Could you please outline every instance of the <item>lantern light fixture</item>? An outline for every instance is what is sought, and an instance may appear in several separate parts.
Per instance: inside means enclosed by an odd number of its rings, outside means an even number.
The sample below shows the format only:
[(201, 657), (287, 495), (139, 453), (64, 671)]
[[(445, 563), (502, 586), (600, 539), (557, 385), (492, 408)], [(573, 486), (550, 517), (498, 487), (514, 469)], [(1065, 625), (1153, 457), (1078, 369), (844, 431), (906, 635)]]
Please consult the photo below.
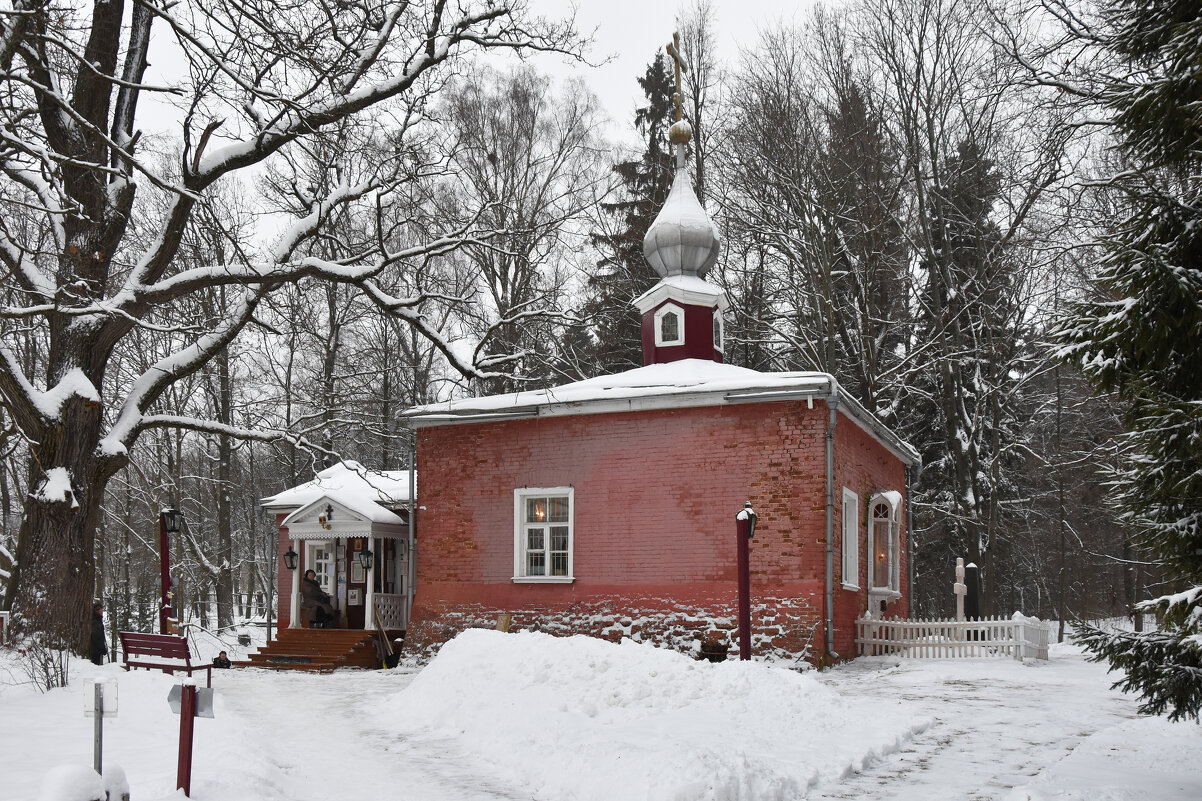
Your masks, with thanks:
[(758, 517), (752, 508), (751, 502), (747, 501), (743, 510), (737, 515), (737, 519), (743, 519), (748, 520), (748, 539), (754, 538), (756, 524)]
[(174, 508), (168, 508), (161, 511), (163, 520), (165, 531), (172, 534), (180, 532), (183, 518), (182, 512)]
[(360, 563), (365, 570), (370, 570), (373, 563), (374, 555), (371, 550), (366, 549), (358, 551), (358, 558)]
[(290, 544), (288, 551), (283, 556), (286, 567), (290, 570), (296, 570), (298, 566), (299, 555)]

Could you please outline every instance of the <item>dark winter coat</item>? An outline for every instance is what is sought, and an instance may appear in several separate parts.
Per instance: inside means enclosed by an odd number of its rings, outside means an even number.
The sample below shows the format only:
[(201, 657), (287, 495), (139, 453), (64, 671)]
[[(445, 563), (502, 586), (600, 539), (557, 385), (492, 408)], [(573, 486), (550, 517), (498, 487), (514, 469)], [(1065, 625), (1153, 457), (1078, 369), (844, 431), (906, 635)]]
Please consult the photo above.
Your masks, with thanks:
[(219, 655), (213, 659), (213, 667), (224, 669), (231, 668), (231, 661), (227, 658), (226, 658)]
[(315, 580), (304, 577), (300, 585), (301, 603), (303, 609), (311, 613), (320, 608), (330, 617), (334, 616), (335, 612), (331, 604), (331, 597), (321, 587), (319, 583)]
[(102, 665), (107, 649), (103, 620), (103, 614), (100, 612), (94, 612), (92, 622), (92, 626), (89, 645), (89, 658), (95, 665)]

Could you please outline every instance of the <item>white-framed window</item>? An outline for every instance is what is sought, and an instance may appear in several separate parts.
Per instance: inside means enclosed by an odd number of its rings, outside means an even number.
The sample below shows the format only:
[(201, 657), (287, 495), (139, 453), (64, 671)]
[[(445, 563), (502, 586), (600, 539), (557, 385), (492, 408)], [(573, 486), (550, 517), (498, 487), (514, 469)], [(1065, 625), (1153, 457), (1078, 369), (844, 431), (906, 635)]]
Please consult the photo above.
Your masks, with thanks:
[(574, 487), (557, 487), (553, 488), (519, 488), (514, 491), (515, 546), (513, 581), (521, 583), (566, 583), (574, 581), (573, 555)]
[(684, 344), (684, 313), (682, 308), (672, 303), (668, 303), (659, 308), (654, 314), (655, 346), (672, 346)]
[(724, 323), (721, 308), (715, 308), (713, 312), (713, 345), (716, 350), (721, 351), (723, 350)]
[(859, 501), (856, 493), (844, 487), (842, 491), (842, 584), (845, 589), (858, 590), (859, 542)]
[(896, 593), (900, 591), (900, 493), (893, 492), (876, 495), (871, 499), (869, 507), (870, 545), (872, 556), (872, 565), (870, 573), (870, 588), (874, 590), (885, 590)]

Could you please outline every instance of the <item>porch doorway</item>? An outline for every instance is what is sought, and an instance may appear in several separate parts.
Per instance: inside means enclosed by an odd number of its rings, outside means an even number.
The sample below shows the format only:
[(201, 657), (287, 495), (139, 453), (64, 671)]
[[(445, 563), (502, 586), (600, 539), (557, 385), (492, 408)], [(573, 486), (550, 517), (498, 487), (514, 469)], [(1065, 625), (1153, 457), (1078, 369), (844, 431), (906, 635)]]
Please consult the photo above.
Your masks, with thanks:
[(340, 601), (337, 590), (337, 563), (334, 543), (330, 541), (307, 541), (305, 559), (306, 570), (311, 569), (315, 571), (317, 581), (323, 591), (329, 595), (339, 618), (342, 614)]

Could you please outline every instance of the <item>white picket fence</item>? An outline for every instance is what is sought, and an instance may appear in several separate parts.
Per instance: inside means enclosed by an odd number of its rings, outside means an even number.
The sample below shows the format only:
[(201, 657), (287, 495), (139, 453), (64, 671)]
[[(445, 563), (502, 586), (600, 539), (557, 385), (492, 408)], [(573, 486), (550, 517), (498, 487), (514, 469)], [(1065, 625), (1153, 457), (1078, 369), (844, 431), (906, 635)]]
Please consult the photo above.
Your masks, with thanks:
[(916, 658), (1009, 657), (1016, 659), (1031, 658), (1047, 660), (1050, 631), (1049, 625), (1034, 618), (1015, 617), (1010, 619), (996, 617), (970, 620), (883, 620), (863, 618), (856, 620), (858, 655), (893, 655)]

